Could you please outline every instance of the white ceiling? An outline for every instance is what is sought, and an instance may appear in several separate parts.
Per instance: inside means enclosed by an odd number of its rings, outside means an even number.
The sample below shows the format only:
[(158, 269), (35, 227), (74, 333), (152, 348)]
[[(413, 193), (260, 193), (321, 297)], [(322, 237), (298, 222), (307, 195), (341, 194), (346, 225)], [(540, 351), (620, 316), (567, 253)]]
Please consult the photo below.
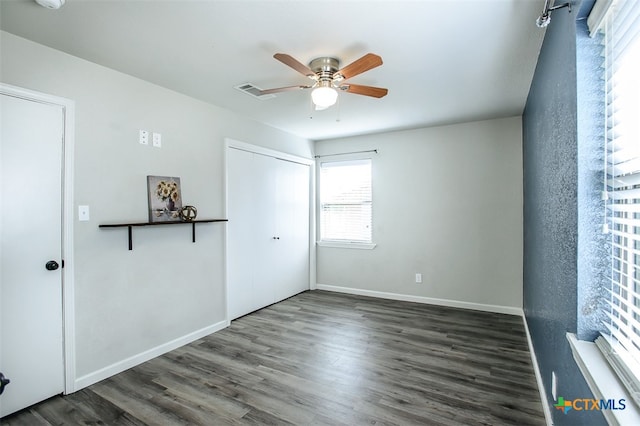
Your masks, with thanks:
[[(256, 120), (312, 140), (517, 115), (522, 114), (544, 34), (534, 23), (544, 4), (544, 0), (434, 0), (412, 1), (221, 0), (145, 0), (68, 0), (60, 10), (48, 10), (29, 0), (0, 0), (0, 29), (242, 114)], [(277, 52), (290, 54), (304, 64), (319, 56), (337, 57), (343, 66), (370, 52), (381, 55), (384, 65), (352, 78), (348, 82), (389, 88), (389, 95), (379, 99), (341, 92), (339, 105), (323, 111), (311, 111), (309, 91), (284, 92), (271, 99), (259, 100), (233, 88), (247, 81), (263, 89), (309, 83), (308, 79), (273, 58)]]

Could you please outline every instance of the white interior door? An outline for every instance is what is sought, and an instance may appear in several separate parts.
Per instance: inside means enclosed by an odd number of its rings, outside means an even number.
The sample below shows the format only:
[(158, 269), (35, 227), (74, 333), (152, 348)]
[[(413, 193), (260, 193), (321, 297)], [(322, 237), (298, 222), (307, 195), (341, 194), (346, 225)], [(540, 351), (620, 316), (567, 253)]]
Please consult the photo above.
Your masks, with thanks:
[(62, 107), (0, 94), (0, 174), (0, 371), (11, 381), (0, 396), (0, 416), (4, 416), (64, 391), (62, 304), (62, 167), (64, 116)]

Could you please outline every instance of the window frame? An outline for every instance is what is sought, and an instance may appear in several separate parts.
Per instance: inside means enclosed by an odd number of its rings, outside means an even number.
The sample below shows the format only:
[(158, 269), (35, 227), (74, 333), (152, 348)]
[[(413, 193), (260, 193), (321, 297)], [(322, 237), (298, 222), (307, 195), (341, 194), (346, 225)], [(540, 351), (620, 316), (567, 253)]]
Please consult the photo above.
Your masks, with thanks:
[[(631, 294), (631, 288), (624, 284), (617, 284), (618, 278), (624, 275), (624, 270), (616, 270), (616, 265), (625, 264), (633, 269), (638, 269), (638, 265), (629, 263), (623, 252), (634, 254), (634, 248), (624, 242), (626, 229), (616, 229), (616, 225), (625, 224), (628, 218), (615, 216), (618, 210), (615, 206), (617, 201), (627, 201), (629, 197), (616, 195), (616, 191), (628, 189), (626, 185), (620, 185), (630, 175), (640, 175), (637, 169), (622, 171), (616, 171), (617, 166), (625, 161), (614, 158), (619, 139), (616, 116), (618, 110), (609, 108), (613, 97), (611, 90), (611, 73), (619, 71), (611, 67), (612, 50), (607, 40), (612, 8), (624, 3), (626, 0), (599, 0), (595, 4), (587, 20), (591, 37), (595, 36), (601, 29), (605, 35), (603, 39), (604, 64), (603, 69), (604, 100), (603, 147), (604, 156), (602, 201), (605, 208), (605, 220), (602, 227), (603, 234), (609, 234), (607, 240), (610, 263), (606, 272), (609, 276), (603, 286), (605, 293), (599, 299), (603, 306), (599, 308), (607, 320), (601, 324), (604, 328), (594, 342), (580, 340), (572, 333), (566, 333), (575, 361), (596, 398), (607, 399), (613, 396), (627, 400), (626, 410), (603, 410), (602, 413), (610, 424), (640, 424), (640, 384), (638, 372), (638, 359), (633, 357), (632, 352), (628, 352), (614, 339), (606, 334), (613, 332), (608, 324), (613, 319), (616, 299), (620, 299), (615, 292), (616, 285)], [(616, 235), (620, 237), (623, 244), (617, 244)], [(621, 255), (617, 256), (616, 245), (620, 250)], [(640, 232), (634, 230), (633, 235), (638, 236)], [(634, 0), (633, 7), (639, 7)], [(615, 262), (618, 256), (621, 261)], [(627, 159), (632, 157), (622, 156)]]
[[(636, 209), (639, 204), (637, 194), (640, 187), (640, 172), (638, 168), (639, 153), (637, 147), (640, 130), (633, 118), (640, 109), (640, 88), (632, 71), (639, 66), (637, 60), (630, 65), (625, 61), (640, 57), (640, 29), (636, 27), (624, 27), (616, 33), (621, 22), (633, 21), (638, 14), (638, 4), (615, 1), (611, 5), (599, 28), (604, 32), (605, 71), (605, 124), (604, 161), (606, 218), (604, 231), (610, 235), (611, 262), (609, 272), (610, 287), (608, 291), (609, 295), (604, 297), (604, 313), (606, 317), (604, 337), (595, 340), (605, 357), (627, 388), (633, 400), (640, 405), (640, 352), (637, 348), (640, 344), (640, 336), (637, 331), (640, 327), (637, 303), (639, 293), (636, 287), (640, 284), (637, 275), (639, 269), (636, 242), (640, 241), (640, 229), (637, 225), (638, 215)], [(631, 82), (637, 86), (626, 87)], [(634, 104), (628, 103), (630, 95)], [(633, 116), (628, 115), (630, 111), (634, 112)], [(612, 19), (612, 12), (617, 15)]]
[[(316, 244), (320, 247), (336, 248), (359, 249), (370, 250), (375, 248), (377, 244), (374, 241), (374, 221), (375, 217), (374, 210), (374, 160), (372, 156), (368, 155), (322, 155), (317, 157), (316, 164), (317, 199), (316, 206), (317, 227), (316, 231), (317, 239)], [(371, 241), (328, 239), (322, 239), (322, 204), (321, 200), (322, 188), (322, 163), (356, 162), (359, 161), (369, 161), (371, 169)]]

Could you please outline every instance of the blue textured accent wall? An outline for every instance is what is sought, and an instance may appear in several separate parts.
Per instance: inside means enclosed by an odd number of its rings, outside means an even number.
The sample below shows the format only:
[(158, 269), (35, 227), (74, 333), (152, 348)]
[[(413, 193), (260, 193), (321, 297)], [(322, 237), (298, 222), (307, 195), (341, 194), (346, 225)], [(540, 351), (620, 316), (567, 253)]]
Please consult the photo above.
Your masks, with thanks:
[(566, 336), (567, 332), (576, 333), (578, 328), (578, 275), (579, 188), (580, 176), (578, 138), (579, 119), (578, 96), (576, 6), (570, 14), (566, 8), (553, 12), (551, 24), (548, 26), (523, 116), (524, 212), (524, 280), (523, 306), (551, 412), (556, 425), (607, 424), (600, 412), (570, 411), (566, 414), (552, 408), (554, 403), (551, 390), (551, 376), (554, 371), (558, 379), (557, 395), (566, 399), (593, 398), (592, 394), (574, 360)]
[(604, 331), (603, 294), (609, 285), (610, 247), (610, 236), (602, 233), (602, 225), (605, 221), (604, 203), (601, 198), (601, 194), (604, 189), (604, 99), (603, 62), (601, 40), (603, 36), (589, 37), (586, 20), (577, 20), (576, 46), (577, 60), (576, 75), (577, 79), (578, 169), (578, 255), (577, 334), (579, 339), (593, 341), (597, 336), (599, 331)]

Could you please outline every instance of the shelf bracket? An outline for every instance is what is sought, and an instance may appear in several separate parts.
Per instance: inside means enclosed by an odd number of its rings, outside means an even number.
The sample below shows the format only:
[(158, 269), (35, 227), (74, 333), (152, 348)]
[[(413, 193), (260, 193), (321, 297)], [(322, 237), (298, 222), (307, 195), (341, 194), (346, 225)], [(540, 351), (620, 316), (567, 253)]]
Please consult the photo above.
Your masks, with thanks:
[(167, 225), (185, 224), (190, 223), (192, 226), (192, 242), (195, 243), (196, 241), (196, 223), (228, 222), (228, 219), (204, 219), (202, 220), (187, 221), (175, 222), (158, 222), (154, 223), (148, 222), (121, 223), (111, 224), (102, 224), (98, 226), (101, 228), (111, 228), (126, 227), (128, 234), (128, 248), (130, 252), (133, 249), (132, 234), (132, 227)]

